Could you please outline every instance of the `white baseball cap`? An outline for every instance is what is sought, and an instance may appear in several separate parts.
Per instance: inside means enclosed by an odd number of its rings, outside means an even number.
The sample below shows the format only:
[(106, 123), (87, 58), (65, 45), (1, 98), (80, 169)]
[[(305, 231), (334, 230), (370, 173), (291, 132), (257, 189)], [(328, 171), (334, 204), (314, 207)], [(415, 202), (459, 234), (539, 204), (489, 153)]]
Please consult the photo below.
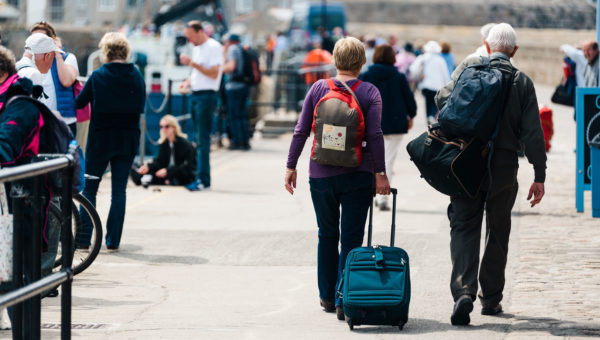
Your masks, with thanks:
[(51, 52), (55, 52), (64, 53), (62, 50), (57, 47), (53, 39), (42, 33), (34, 33), (28, 37), (25, 42), (25, 50), (29, 51), (34, 54), (43, 54)]

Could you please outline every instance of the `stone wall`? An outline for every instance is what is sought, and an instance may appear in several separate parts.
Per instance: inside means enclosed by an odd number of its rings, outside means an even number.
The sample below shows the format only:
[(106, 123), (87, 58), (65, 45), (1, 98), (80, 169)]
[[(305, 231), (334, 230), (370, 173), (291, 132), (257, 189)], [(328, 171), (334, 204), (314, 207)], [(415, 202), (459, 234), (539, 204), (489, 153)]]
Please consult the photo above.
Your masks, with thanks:
[(586, 0), (444, 0), (393, 0), (379, 1), (357, 0), (345, 0), (349, 22), (359, 22), (434, 25), (466, 25), (480, 26), (489, 22), (506, 22), (516, 27), (541, 28), (590, 29), (595, 29), (596, 14), (594, 7), (590, 6)]
[[(595, 39), (595, 31), (589, 30), (543, 29), (516, 28), (519, 49), (514, 59), (515, 65), (526, 73), (537, 83), (551, 85), (557, 85), (562, 75), (562, 62), (563, 54), (560, 50), (561, 44), (571, 44), (576, 45), (587, 39)], [(351, 35), (356, 36), (368, 34), (378, 35), (386, 38), (390, 35), (398, 36), (400, 44), (409, 41), (416, 45), (423, 44), (429, 40), (447, 40), (452, 46), (452, 52), (455, 56), (457, 63), (473, 52), (482, 42), (478, 26), (441, 26), (382, 24), (352, 22), (348, 26), (348, 30)]]

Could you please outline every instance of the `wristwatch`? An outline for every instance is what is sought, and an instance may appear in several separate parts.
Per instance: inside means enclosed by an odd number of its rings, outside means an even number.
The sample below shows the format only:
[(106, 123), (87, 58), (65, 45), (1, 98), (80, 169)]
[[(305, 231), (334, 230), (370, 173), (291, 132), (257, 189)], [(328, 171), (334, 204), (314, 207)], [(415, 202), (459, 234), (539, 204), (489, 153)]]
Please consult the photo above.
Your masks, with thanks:
[(376, 175), (383, 176), (386, 174), (384, 173), (386, 172), (383, 171), (375, 173)]

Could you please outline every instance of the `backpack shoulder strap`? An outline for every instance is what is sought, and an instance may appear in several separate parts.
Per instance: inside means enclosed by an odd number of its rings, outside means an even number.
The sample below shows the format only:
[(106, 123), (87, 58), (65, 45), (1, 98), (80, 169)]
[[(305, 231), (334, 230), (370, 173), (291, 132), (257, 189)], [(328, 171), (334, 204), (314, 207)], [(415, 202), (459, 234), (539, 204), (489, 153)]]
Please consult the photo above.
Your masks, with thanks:
[(330, 90), (334, 90), (336, 87), (336, 86), (332, 78), (328, 78), (326, 81), (328, 86)]
[(12, 103), (18, 100), (23, 99), (32, 103), (42, 111), (39, 104), (43, 104), (42, 103), (35, 99), (29, 96), (25, 95), (17, 95), (13, 96), (7, 101), (6, 106), (7, 107)]
[[(350, 93), (356, 102), (361, 111), (364, 114), (360, 103), (354, 92), (354, 90), (347, 85), (344, 81), (338, 79), (342, 84)], [(357, 88), (361, 81), (359, 81), (352, 87), (355, 89)], [(333, 79), (332, 82), (333, 84)]]
[(362, 82), (361, 80), (358, 80), (351, 88), (352, 91), (356, 91), (356, 90), (358, 87)]

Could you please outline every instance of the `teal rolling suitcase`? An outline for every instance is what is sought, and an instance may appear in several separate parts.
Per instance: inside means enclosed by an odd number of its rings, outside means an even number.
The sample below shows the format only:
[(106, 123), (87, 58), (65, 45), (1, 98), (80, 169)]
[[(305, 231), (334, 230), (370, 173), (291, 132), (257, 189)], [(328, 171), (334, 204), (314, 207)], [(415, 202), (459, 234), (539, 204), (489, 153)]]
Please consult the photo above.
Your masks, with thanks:
[(354, 248), (349, 254), (346, 260), (343, 279), (340, 283), (338, 293), (342, 298), (345, 318), (351, 330), (360, 325), (385, 325), (398, 326), (401, 330), (408, 319), (411, 287), (410, 286), (409, 259), (407, 253), (401, 248), (394, 247), (396, 202), (397, 189), (392, 189), (393, 200), (391, 238), (390, 246), (371, 246), (372, 236), (372, 230), (373, 202), (370, 207), (369, 217), (368, 242), (367, 247)]

